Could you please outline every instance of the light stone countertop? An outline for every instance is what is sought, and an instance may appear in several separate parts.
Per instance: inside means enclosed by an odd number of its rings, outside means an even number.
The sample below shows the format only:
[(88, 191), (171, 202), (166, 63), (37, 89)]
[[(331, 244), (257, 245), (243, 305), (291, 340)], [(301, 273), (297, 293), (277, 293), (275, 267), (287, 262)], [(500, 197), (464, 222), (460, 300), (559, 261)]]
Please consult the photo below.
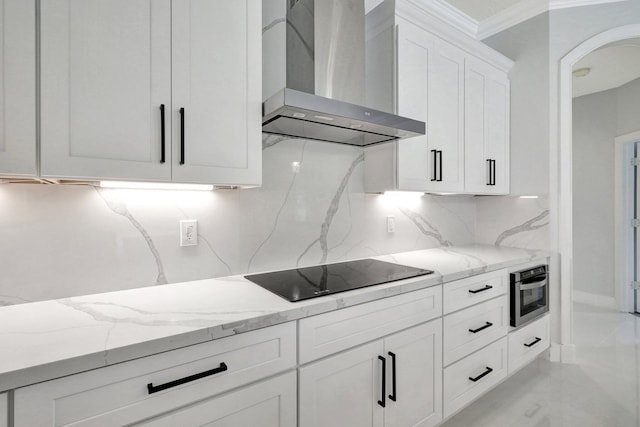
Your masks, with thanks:
[(439, 284), (548, 257), (549, 252), (491, 246), (460, 246), (422, 250), (375, 257), (380, 260), (434, 270), (436, 274), (291, 303), (245, 279), (240, 275), (40, 302), (0, 307), (0, 392), (31, 384), (252, 330)]

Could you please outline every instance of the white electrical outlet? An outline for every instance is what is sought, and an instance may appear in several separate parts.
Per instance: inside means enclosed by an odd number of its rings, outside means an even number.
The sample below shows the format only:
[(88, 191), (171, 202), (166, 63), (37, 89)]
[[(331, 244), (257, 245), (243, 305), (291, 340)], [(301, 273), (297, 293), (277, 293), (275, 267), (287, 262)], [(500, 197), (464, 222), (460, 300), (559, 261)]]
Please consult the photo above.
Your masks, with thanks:
[(388, 216), (387, 217), (387, 232), (390, 233), (395, 233), (395, 216), (391, 215), (390, 215)]
[(180, 246), (193, 246), (198, 244), (197, 231), (197, 220), (180, 220)]

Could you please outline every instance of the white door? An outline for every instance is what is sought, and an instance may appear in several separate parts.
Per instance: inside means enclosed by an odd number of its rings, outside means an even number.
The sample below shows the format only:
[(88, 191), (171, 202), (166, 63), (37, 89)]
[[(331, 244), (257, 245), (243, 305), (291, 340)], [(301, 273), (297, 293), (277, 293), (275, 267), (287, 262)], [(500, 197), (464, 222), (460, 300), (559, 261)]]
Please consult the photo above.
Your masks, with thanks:
[(200, 182), (233, 185), (259, 185), (261, 181), (261, 72), (262, 64), (261, 47), (261, 3), (254, 0), (173, 0), (173, 79), (173, 108), (171, 114), (174, 125), (173, 138), (173, 180), (183, 182)]
[(479, 60), (467, 58), (465, 69), (465, 167), (466, 173), (465, 188), (466, 192), (478, 194), (509, 194), (509, 124), (510, 88), (509, 81), (505, 73)]
[(464, 184), (464, 127), (464, 53), (433, 35), (405, 21), (399, 20), (398, 31), (398, 114), (427, 122), (427, 135), (398, 141), (398, 186), (400, 190), (435, 191), (462, 191)]
[[(41, 172), (43, 176), (84, 178), (114, 178), (148, 180), (171, 180), (170, 132), (171, 74), (171, 0), (41, 0)], [(162, 129), (161, 108), (164, 104), (166, 118)], [(164, 160), (163, 164), (162, 139), (163, 131), (165, 135)]]
[(296, 372), (292, 372), (213, 398), (202, 401), (182, 409), (174, 411), (147, 422), (132, 425), (154, 427), (195, 426), (224, 427), (238, 427), (242, 426), (261, 427), (295, 427), (297, 422), (296, 415)]
[(0, 0), (0, 175), (17, 176), (33, 176), (37, 175), (36, 162), (36, 83), (35, 4), (35, 0)]
[[(385, 411), (385, 426), (404, 427), (416, 426), (424, 427), (437, 425), (442, 419), (442, 320), (439, 319), (396, 334), (385, 339), (385, 355), (388, 359), (387, 364), (388, 369), (387, 388), (388, 398), (395, 400), (390, 400)], [(393, 387), (395, 379), (395, 391)]]
[[(305, 366), (299, 369), (299, 427), (381, 427), (383, 423), (383, 407), (377, 402), (382, 400), (382, 376), (383, 362), (378, 358), (383, 356), (383, 342), (379, 340)], [(385, 395), (385, 404), (389, 402)]]

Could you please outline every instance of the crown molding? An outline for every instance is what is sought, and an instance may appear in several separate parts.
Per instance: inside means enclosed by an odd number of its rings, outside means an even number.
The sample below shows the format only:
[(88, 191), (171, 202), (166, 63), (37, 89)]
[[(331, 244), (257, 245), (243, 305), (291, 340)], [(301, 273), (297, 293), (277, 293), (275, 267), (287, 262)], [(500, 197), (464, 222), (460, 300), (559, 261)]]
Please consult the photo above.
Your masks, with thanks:
[(630, 0), (522, 0), (514, 5), (482, 21), (478, 21), (460, 11), (445, 0), (409, 0), (413, 3), (444, 23), (477, 40), (482, 40), (550, 10), (622, 2)]
[(513, 67), (514, 62), (502, 54), (476, 39), (475, 34), (470, 34), (461, 30), (458, 26), (455, 26), (436, 13), (434, 13), (432, 8), (423, 6), (427, 3), (431, 4), (433, 0), (396, 0), (396, 12), (398, 16), (426, 30), (444, 40), (473, 55), (481, 58), (486, 62), (501, 70), (507, 72)]
[(594, 5), (623, 2), (629, 0), (549, 0), (549, 8), (550, 10), (567, 8), (585, 6)]
[[(514, 5), (484, 20), (480, 23), (476, 38), (482, 40), (490, 36), (498, 33), (545, 12), (549, 11), (549, 2), (546, 0), (522, 0)], [(572, 0), (575, 1), (583, 1), (581, 0)]]
[(465, 34), (475, 39), (478, 32), (479, 22), (467, 15), (444, 0), (409, 0), (413, 3), (433, 16)]

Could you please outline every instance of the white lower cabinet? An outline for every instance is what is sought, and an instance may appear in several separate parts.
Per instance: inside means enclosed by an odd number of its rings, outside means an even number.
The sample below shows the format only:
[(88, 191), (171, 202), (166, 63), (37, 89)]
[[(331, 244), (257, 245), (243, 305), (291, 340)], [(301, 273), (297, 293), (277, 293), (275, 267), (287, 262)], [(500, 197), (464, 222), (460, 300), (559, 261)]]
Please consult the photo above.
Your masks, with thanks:
[(8, 397), (7, 393), (0, 393), (0, 427), (7, 427), (9, 422), (8, 417)]
[(233, 426), (270, 427), (296, 427), (296, 372), (292, 372), (210, 399), (202, 401), (182, 409), (136, 425), (150, 427), (198, 426), (223, 427)]
[(450, 364), (474, 351), (478, 350), (507, 334), (509, 325), (509, 302), (507, 294), (457, 312), (444, 317), (444, 362), (445, 366)]
[(550, 346), (550, 317), (548, 314), (534, 321), (523, 327), (509, 334), (508, 340), (509, 342), (509, 374), (513, 373), (533, 360), (540, 354)]
[[(288, 420), (295, 411), (295, 401), (282, 384), (265, 382), (259, 393), (248, 389), (234, 392), (217, 400), (212, 397), (228, 391), (292, 369), (296, 366), (296, 324), (291, 322), (122, 363), (22, 388), (15, 390), (14, 409), (15, 427), (62, 426), (115, 426), (136, 424), (160, 416), (167, 418), (173, 410), (177, 419), (202, 417), (207, 408), (224, 407), (223, 413), (208, 415), (208, 421), (235, 416), (226, 411), (234, 406), (247, 417), (273, 419), (275, 410), (288, 414), (279, 419)], [(280, 399), (291, 404), (290, 408), (283, 410), (269, 399)], [(283, 420), (282, 424), (268, 424), (275, 426), (289, 426)], [(262, 394), (263, 400), (251, 399)], [(247, 397), (248, 401), (239, 403), (243, 398)]]
[(508, 371), (507, 364), (508, 360), (507, 353), (507, 336), (477, 352), (472, 354), (444, 369), (444, 416), (447, 417), (453, 414), (483, 394), (506, 377)]
[(442, 400), (440, 391), (442, 386), (442, 322), (438, 319), (319, 361), (299, 368), (299, 426), (307, 427), (343, 426), (347, 427), (414, 426), (436, 426), (442, 419)]

